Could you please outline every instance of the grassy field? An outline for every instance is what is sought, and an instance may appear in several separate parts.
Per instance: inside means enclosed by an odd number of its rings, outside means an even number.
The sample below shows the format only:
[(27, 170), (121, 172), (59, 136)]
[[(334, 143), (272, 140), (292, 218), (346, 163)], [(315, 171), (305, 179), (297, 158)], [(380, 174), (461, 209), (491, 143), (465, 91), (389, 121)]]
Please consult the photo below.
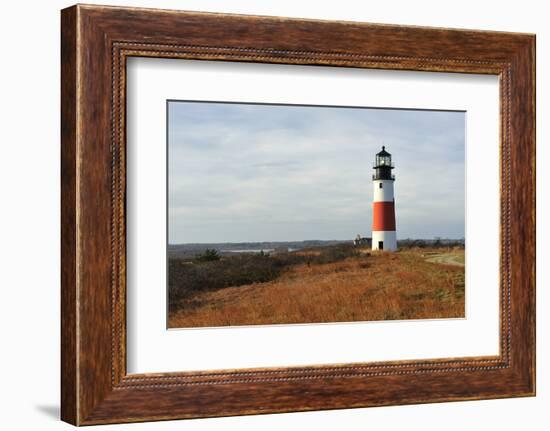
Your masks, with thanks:
[(169, 263), (169, 328), (243, 325), (336, 322), (464, 317), (464, 248), (415, 248), (403, 249), (395, 253), (376, 252), (345, 245), (339, 245), (276, 255), (215, 256), (210, 259), (171, 259)]

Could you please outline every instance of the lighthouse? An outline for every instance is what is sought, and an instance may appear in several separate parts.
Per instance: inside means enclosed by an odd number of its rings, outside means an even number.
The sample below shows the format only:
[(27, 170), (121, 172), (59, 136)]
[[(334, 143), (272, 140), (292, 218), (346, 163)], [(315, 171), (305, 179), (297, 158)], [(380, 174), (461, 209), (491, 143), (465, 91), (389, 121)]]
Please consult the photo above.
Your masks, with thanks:
[(394, 185), (395, 177), (392, 173), (394, 168), (391, 158), (391, 154), (386, 151), (384, 146), (382, 146), (382, 151), (376, 154), (374, 166), (373, 183), (374, 190), (373, 197), (372, 250), (384, 250), (393, 251), (397, 249), (395, 213)]

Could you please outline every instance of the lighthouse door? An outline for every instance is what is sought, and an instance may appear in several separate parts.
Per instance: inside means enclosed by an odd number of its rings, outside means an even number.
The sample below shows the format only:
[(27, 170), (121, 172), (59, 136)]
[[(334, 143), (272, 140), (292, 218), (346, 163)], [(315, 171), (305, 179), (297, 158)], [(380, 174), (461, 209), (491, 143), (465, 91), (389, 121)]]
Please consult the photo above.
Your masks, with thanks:
[(378, 244), (378, 248), (379, 250), (383, 250), (383, 241), (379, 241)]

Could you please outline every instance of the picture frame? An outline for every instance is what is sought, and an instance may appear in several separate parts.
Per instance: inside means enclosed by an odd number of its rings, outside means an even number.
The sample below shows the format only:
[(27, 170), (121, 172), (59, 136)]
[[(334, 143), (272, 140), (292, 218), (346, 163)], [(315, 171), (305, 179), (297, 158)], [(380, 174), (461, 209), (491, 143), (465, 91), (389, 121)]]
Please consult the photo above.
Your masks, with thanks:
[[(528, 396), (535, 396), (535, 35), (525, 34), (403, 26), (84, 5), (77, 5), (63, 10), (61, 14), (61, 338), (61, 419), (75, 425), (83, 425), (406, 404)], [(493, 356), (263, 368), (132, 374), (126, 372), (126, 83), (126, 59), (144, 57), (378, 69), (487, 74), (499, 76), (500, 93), (500, 221), (500, 277), (500, 355)]]

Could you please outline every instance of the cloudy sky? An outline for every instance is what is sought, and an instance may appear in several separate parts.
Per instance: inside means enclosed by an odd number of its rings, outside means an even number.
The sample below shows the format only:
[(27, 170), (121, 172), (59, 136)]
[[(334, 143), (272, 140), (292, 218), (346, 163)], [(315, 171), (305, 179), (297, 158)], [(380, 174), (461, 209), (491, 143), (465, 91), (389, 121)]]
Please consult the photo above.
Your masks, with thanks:
[(285, 241), (315, 239), (352, 239), (358, 234), (370, 237), (372, 218), (372, 162), (383, 144), (392, 155), (394, 161), (397, 238), (464, 238), (465, 223), (465, 114), (460, 112), (394, 110), (380, 109), (182, 102), (168, 102), (169, 243)]

